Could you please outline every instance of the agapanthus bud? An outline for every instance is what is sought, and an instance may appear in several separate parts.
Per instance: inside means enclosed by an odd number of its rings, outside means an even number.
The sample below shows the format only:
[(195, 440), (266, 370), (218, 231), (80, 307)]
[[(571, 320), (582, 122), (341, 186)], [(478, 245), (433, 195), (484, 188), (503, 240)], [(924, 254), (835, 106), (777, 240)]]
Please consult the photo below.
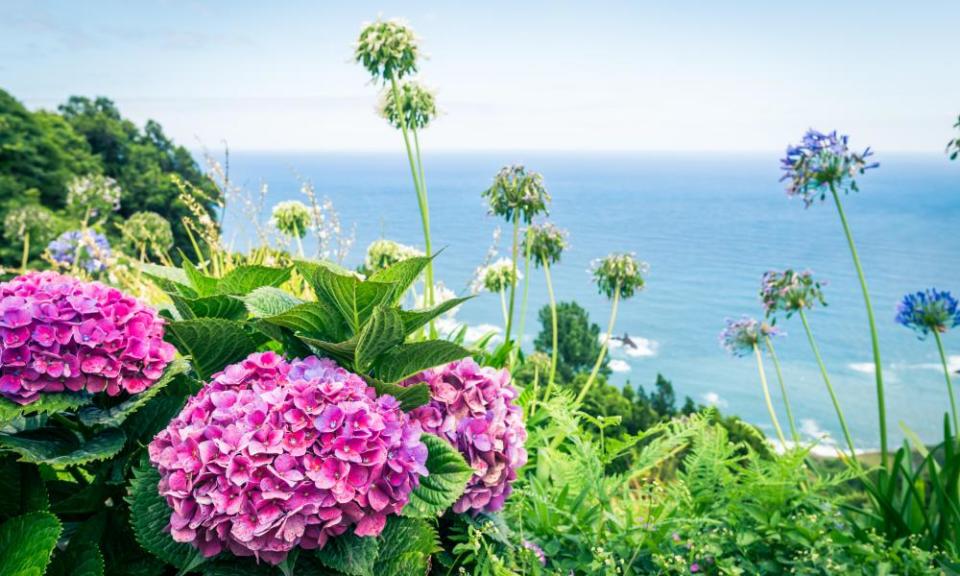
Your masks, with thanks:
[(49, 243), (46, 249), (50, 259), (57, 265), (67, 268), (71, 268), (76, 265), (92, 274), (104, 271), (112, 254), (109, 242), (105, 236), (90, 229), (69, 231), (65, 232)]
[(782, 310), (788, 318), (795, 312), (804, 308), (809, 309), (818, 304), (826, 306), (825, 298), (821, 287), (827, 283), (813, 279), (811, 271), (797, 272), (791, 269), (787, 269), (782, 272), (774, 271), (768, 271), (763, 275), (760, 294), (767, 318)]
[(352, 527), (358, 536), (376, 536), (383, 530), (387, 515), (398, 514), (426, 471), (427, 447), (420, 441), (421, 426), (407, 417), (393, 396), (377, 396), (361, 377), (342, 368), (330, 360), (313, 357), (289, 362), (274, 352), (254, 353), (243, 361), (226, 367), (195, 395), (176, 418), (149, 445), (150, 460), (161, 473), (159, 489), (171, 507), (170, 532), (174, 540), (192, 544), (207, 558), (226, 550), (237, 556), (253, 556), (273, 564), (281, 562), (292, 548), (317, 549)]
[(282, 201), (275, 205), (272, 210), (272, 222), (278, 231), (287, 236), (293, 238), (303, 238), (307, 233), (310, 228), (311, 220), (311, 213), (309, 208), (301, 202), (297, 201)]
[(397, 20), (378, 20), (372, 23), (365, 25), (359, 37), (355, 50), (355, 60), (366, 68), (373, 78), (384, 81), (397, 80), (413, 74), (417, 71), (417, 61), (420, 55), (418, 40), (411, 28)]
[(28, 404), (44, 393), (69, 391), (104, 392), (113, 397), (123, 392), (136, 394), (150, 387), (161, 376), (176, 350), (163, 340), (165, 322), (154, 311), (118, 290), (96, 282), (86, 282), (50, 271), (30, 273), (0, 285), (0, 394), (17, 403)]
[(644, 262), (637, 260), (633, 254), (627, 253), (613, 253), (602, 259), (592, 262), (592, 274), (600, 292), (610, 298), (619, 293), (620, 298), (629, 298), (644, 287), (645, 281), (643, 276), (648, 270), (648, 265)]
[(742, 357), (754, 353), (754, 347), (758, 345), (763, 337), (773, 337), (783, 335), (781, 331), (767, 323), (762, 323), (755, 319), (744, 316), (739, 320), (727, 319), (725, 328), (721, 331), (719, 339), (722, 347), (733, 356)]
[(473, 292), (479, 292), (484, 289), (490, 292), (496, 293), (509, 287), (516, 284), (524, 276), (518, 269), (515, 274), (513, 261), (507, 258), (502, 258), (494, 262), (477, 270), (473, 288)]
[(399, 114), (392, 89), (388, 87), (382, 92), (378, 108), (379, 114), (384, 118), (395, 128), (399, 129), (403, 127), (402, 119), (406, 120), (406, 127), (421, 130), (425, 129), (438, 114), (434, 94), (429, 90), (417, 82), (405, 82), (399, 87), (399, 91), (403, 116)]
[(431, 403), (412, 410), (411, 417), (417, 420), (425, 431), (443, 439), (459, 450), (475, 472), (471, 478), (463, 495), (452, 507), (455, 512), (490, 512), (500, 510), (510, 493), (519, 468), (527, 462), (527, 453), (523, 445), (527, 436), (520, 407), (514, 404), (517, 395), (507, 371), (479, 366), (470, 358), (426, 371), (406, 381), (404, 385), (426, 382), (431, 390)]
[(66, 205), (72, 212), (82, 218), (97, 217), (120, 208), (121, 189), (114, 179), (100, 175), (93, 174), (74, 178), (68, 185), (68, 191), (66, 199)]
[(544, 263), (551, 264), (558, 262), (563, 251), (567, 245), (567, 232), (550, 223), (539, 224), (527, 227), (525, 243), (529, 243), (530, 251), (535, 263), (538, 267)]
[(368, 246), (364, 263), (364, 271), (369, 274), (388, 268), (400, 262), (416, 257), (421, 257), (425, 254), (416, 248), (386, 239), (381, 239), (373, 242)]
[(838, 135), (836, 131), (825, 134), (811, 129), (805, 134), (801, 145), (787, 147), (786, 156), (781, 161), (781, 167), (784, 173), (780, 181), (787, 181), (787, 194), (792, 197), (797, 196), (802, 198), (808, 208), (819, 197), (822, 201), (831, 188), (838, 190), (857, 190), (856, 176), (861, 175), (868, 169), (878, 167), (879, 163), (866, 161), (873, 154), (869, 147), (861, 153), (852, 152), (848, 146), (849, 136)]
[(915, 331), (922, 340), (932, 332), (944, 333), (960, 324), (960, 306), (957, 299), (953, 297), (949, 291), (940, 291), (934, 288), (912, 294), (906, 295), (897, 307), (896, 322)]
[(133, 214), (123, 222), (120, 228), (124, 240), (138, 254), (148, 249), (157, 254), (165, 253), (169, 249), (173, 247), (174, 241), (173, 232), (167, 219), (152, 211), (141, 211)]
[(518, 218), (529, 224), (537, 214), (547, 214), (551, 197), (543, 183), (543, 177), (539, 172), (527, 171), (525, 167), (517, 165), (503, 167), (495, 177), (492, 186), (483, 192), (483, 197), (487, 199), (490, 209), (490, 213), (503, 217), (508, 221), (512, 221)]

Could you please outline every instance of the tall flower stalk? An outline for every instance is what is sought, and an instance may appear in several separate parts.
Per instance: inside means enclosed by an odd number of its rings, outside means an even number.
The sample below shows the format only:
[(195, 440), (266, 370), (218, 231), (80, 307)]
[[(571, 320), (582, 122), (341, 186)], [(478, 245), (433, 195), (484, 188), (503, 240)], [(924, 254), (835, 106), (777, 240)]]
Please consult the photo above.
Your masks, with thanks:
[(785, 158), (780, 161), (784, 174), (782, 179), (788, 182), (787, 195), (801, 197), (808, 208), (818, 199), (825, 200), (828, 192), (834, 201), (857, 274), (865, 305), (870, 333), (876, 383), (881, 449), (881, 463), (886, 468), (888, 460), (888, 438), (884, 384), (878, 334), (869, 291), (853, 237), (845, 214), (839, 192), (859, 191), (855, 177), (880, 164), (867, 160), (873, 155), (869, 147), (861, 153), (851, 151), (848, 145), (849, 138), (836, 132), (822, 133), (811, 129), (805, 135), (801, 144), (797, 146), (788, 146)]
[(558, 318), (556, 300), (550, 270), (551, 265), (558, 262), (567, 244), (565, 231), (549, 223), (529, 226), (526, 232), (527, 262), (532, 254), (536, 266), (543, 268), (548, 293), (551, 316), (551, 352), (548, 382), (544, 394), (544, 403), (550, 398), (554, 387), (558, 362)]
[(595, 381), (607, 352), (614, 328), (620, 300), (632, 297), (637, 292), (643, 289), (645, 282), (643, 275), (648, 271), (648, 264), (637, 260), (633, 254), (623, 253), (614, 253), (601, 260), (594, 262), (592, 271), (595, 282), (600, 292), (612, 300), (611, 314), (606, 334), (596, 361), (587, 381), (575, 400), (578, 404), (584, 400)]
[(809, 271), (797, 272), (791, 269), (780, 272), (770, 270), (763, 275), (760, 292), (760, 296), (767, 317), (776, 322), (776, 313), (782, 313), (789, 319), (795, 312), (800, 318), (812, 351), (836, 412), (842, 432), (853, 462), (857, 463), (855, 447), (845, 417), (805, 312), (816, 305), (827, 306), (822, 289), (824, 283), (816, 280)]
[(792, 439), (795, 444), (800, 444), (800, 437), (797, 430), (791, 404), (781, 366), (778, 359), (772, 340), (768, 334), (763, 334), (763, 343), (770, 356), (774, 367), (784, 404)]
[(760, 347), (761, 339), (769, 341), (770, 337), (780, 335), (779, 330), (772, 326), (764, 324), (753, 318), (745, 317), (738, 320), (728, 319), (725, 327), (720, 334), (720, 343), (732, 356), (743, 357), (753, 354), (756, 359), (759, 377), (766, 407), (768, 411), (775, 433), (782, 446), (786, 447), (786, 440), (773, 405), (763, 364), (763, 359)]
[[(494, 178), (494, 182), (482, 195), (488, 201), (490, 213), (504, 218), (507, 222), (513, 224), (511, 256), (514, 277), (518, 276), (520, 229), (521, 221), (529, 225), (535, 216), (547, 213), (551, 198), (544, 184), (542, 174), (532, 171), (527, 171), (525, 167), (517, 165), (503, 167)], [(516, 292), (516, 285), (512, 285), (510, 289), (505, 336), (505, 341), (511, 342)]]
[(898, 323), (915, 331), (920, 339), (924, 339), (932, 333), (936, 343), (944, 373), (951, 409), (954, 434), (960, 432), (960, 422), (948, 363), (941, 336), (952, 328), (960, 325), (960, 304), (948, 291), (939, 291), (934, 288), (924, 291), (906, 295), (898, 305), (896, 319)]

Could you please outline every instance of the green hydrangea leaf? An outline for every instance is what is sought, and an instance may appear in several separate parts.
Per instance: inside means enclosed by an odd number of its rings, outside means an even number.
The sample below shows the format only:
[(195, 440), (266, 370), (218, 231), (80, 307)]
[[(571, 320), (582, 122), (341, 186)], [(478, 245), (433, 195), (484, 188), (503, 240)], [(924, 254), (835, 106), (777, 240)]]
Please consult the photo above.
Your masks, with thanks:
[(316, 552), (316, 556), (324, 566), (350, 576), (373, 576), (379, 549), (378, 538), (357, 536), (351, 531), (329, 540), (325, 546)]
[(387, 268), (378, 271), (368, 278), (368, 282), (374, 282), (392, 284), (393, 288), (386, 303), (395, 305), (406, 292), (421, 275), (432, 259), (431, 257), (421, 256), (403, 260)]
[(54, 515), (46, 512), (35, 512), (12, 518), (0, 525), (0, 573), (4, 576), (43, 576), (62, 529), (60, 522)]
[(473, 474), (473, 470), (455, 448), (439, 437), (428, 434), (422, 434), (421, 439), (427, 447), (429, 453), (426, 465), (430, 475), (420, 478), (420, 485), (411, 493), (409, 502), (403, 509), (403, 516), (415, 518), (429, 518), (439, 516), (463, 495), (467, 483)]
[(299, 332), (309, 337), (326, 341), (339, 341), (347, 337), (346, 325), (337, 311), (325, 303), (317, 302), (307, 302), (295, 306), (279, 314), (263, 318), (262, 321), (288, 329), (295, 333)]
[(55, 557), (46, 573), (46, 576), (104, 576), (104, 561), (101, 553), (96, 543), (82, 542), (75, 545), (72, 540), (67, 549)]
[(436, 530), (424, 520), (406, 517), (390, 516), (379, 538), (380, 547), (376, 565), (377, 576), (404, 576), (416, 574), (426, 574), (430, 564), (430, 557), (441, 550)]
[(428, 323), (432, 320), (464, 303), (472, 298), (471, 296), (450, 299), (430, 308), (414, 310), (401, 310), (400, 314), (402, 318), (404, 327), (404, 332), (409, 335)]
[(17, 453), (22, 461), (38, 464), (46, 464), (56, 466), (69, 466), (104, 460), (116, 455), (123, 447), (127, 437), (120, 428), (105, 428), (87, 439), (72, 431), (57, 427), (43, 427), (11, 434), (0, 435), (0, 446)]
[(81, 423), (87, 426), (119, 426), (131, 415), (144, 406), (178, 376), (189, 371), (190, 365), (187, 359), (174, 359), (166, 368), (163, 375), (152, 386), (117, 405), (109, 408), (103, 409), (92, 406), (88, 406), (81, 409), (78, 414)]
[(242, 298), (249, 314), (256, 318), (262, 318), (274, 316), (281, 314), (304, 302), (302, 300), (281, 289), (270, 286), (265, 286), (253, 290)]
[(221, 370), (226, 366), (242, 359), (257, 349), (257, 344), (246, 332), (241, 324), (231, 320), (212, 318), (204, 318), (171, 322), (167, 326), (167, 333), (171, 342), (176, 346), (184, 356), (191, 356), (193, 365), (201, 380), (207, 380), (213, 374)]
[(431, 399), (431, 392), (429, 386), (425, 383), (420, 383), (406, 387), (395, 384), (382, 382), (370, 377), (366, 378), (368, 384), (376, 390), (378, 396), (383, 395), (388, 395), (393, 397), (399, 401), (404, 411), (409, 411), (420, 406), (428, 404)]
[(399, 345), (387, 351), (378, 357), (373, 366), (373, 375), (379, 380), (389, 383), (394, 383), (414, 375), (424, 370), (467, 357), (471, 353), (466, 349), (449, 341), (441, 340), (433, 340)]
[(291, 271), (289, 268), (277, 268), (258, 265), (244, 265), (229, 271), (223, 278), (219, 279), (216, 290), (217, 294), (224, 294), (241, 296), (246, 295), (256, 289), (267, 286), (278, 287), (289, 279)]
[(233, 320), (239, 320), (246, 317), (246, 308), (243, 302), (236, 297), (228, 295), (215, 295), (196, 298), (189, 298), (174, 294), (168, 294), (182, 319), (203, 318), (221, 318)]
[(59, 393), (41, 394), (32, 404), (20, 405), (0, 397), (0, 424), (5, 424), (13, 421), (22, 416), (28, 416), (38, 414), (50, 414), (73, 410), (92, 403), (92, 398), (89, 394), (81, 392), (65, 392)]
[(213, 295), (217, 293), (217, 289), (218, 279), (204, 274), (197, 269), (188, 259), (184, 258), (182, 262), (183, 271), (188, 280), (190, 285), (196, 291), (196, 297), (203, 297)]
[(378, 306), (360, 331), (356, 347), (354, 359), (354, 365), (358, 372), (366, 372), (368, 368), (379, 355), (404, 342), (405, 336), (403, 320), (398, 310)]

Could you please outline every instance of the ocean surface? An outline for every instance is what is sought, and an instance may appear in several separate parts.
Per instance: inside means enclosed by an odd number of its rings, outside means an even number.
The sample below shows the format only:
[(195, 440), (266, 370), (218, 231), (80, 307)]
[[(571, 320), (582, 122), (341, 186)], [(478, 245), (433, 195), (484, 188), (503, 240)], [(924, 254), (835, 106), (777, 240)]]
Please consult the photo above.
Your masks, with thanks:
[[(868, 450), (878, 446), (876, 397), (865, 311), (836, 210), (831, 203), (819, 203), (806, 210), (800, 200), (787, 198), (779, 179), (778, 154), (659, 153), (605, 154), (504, 152), (425, 154), (434, 247), (445, 249), (436, 262), (437, 278), (459, 293), (467, 292), (476, 267), (485, 260), (496, 227), (503, 227), (498, 255), (509, 255), (510, 228), (487, 212), (480, 196), (502, 164), (520, 163), (543, 173), (553, 200), (550, 219), (570, 231), (570, 247), (553, 271), (558, 300), (576, 300), (605, 328), (611, 304), (594, 289), (588, 270), (591, 261), (613, 251), (631, 251), (650, 265), (646, 290), (621, 305), (615, 332), (631, 334), (640, 347), (612, 350), (613, 383), (652, 386), (658, 372), (672, 380), (678, 395), (716, 405), (771, 432), (753, 358), (730, 358), (717, 343), (725, 318), (762, 313), (757, 295), (761, 274), (770, 268), (808, 268), (825, 281), (828, 306), (808, 314), (858, 446)], [(928, 442), (939, 439), (948, 402), (936, 347), (893, 322), (896, 303), (905, 293), (931, 287), (960, 291), (960, 163), (951, 163), (943, 156), (877, 155), (882, 166), (860, 178), (861, 191), (843, 198), (878, 314), (891, 435), (899, 443), (901, 421)], [(300, 180), (311, 181), (319, 195), (332, 200), (347, 232), (355, 230), (355, 243), (344, 264), (358, 266), (370, 241), (383, 237), (422, 247), (420, 219), (404, 154), (232, 153), (230, 179), (255, 196), (263, 183), (269, 186), (263, 219), (269, 219), (269, 207), (282, 200), (301, 199)], [(798, 423), (806, 437), (840, 436), (835, 416), (798, 318), (780, 324), (789, 334), (776, 343)], [(503, 322), (498, 296), (487, 293), (464, 305), (456, 317), (479, 332)], [(236, 202), (225, 213), (225, 238), (236, 249), (245, 249), (254, 240), (254, 227)], [(525, 343), (528, 350), (539, 327), (536, 311), (548, 301), (542, 271), (532, 268)], [(960, 369), (960, 328), (944, 337), (953, 369)], [(767, 362), (768, 375), (785, 431), (786, 423), (772, 366)], [(307, 253), (316, 248), (307, 240)]]

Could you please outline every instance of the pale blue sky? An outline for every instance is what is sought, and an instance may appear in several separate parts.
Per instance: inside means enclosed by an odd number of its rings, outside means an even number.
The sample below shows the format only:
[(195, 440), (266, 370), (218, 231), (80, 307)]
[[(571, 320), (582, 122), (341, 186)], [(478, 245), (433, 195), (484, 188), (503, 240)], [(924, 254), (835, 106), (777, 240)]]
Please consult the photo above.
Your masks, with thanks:
[(33, 107), (53, 107), (71, 94), (107, 95), (133, 120), (157, 119), (181, 144), (217, 146), (226, 138), (234, 149), (396, 149), (399, 137), (374, 113), (377, 91), (361, 68), (351, 62), (352, 45), (362, 23), (378, 16), (406, 18), (418, 32), (430, 59), (422, 65), (422, 80), (437, 89), (444, 114), (423, 138), (430, 149), (778, 150), (809, 127), (847, 131), (857, 147), (868, 144), (885, 151), (941, 151), (960, 112), (960, 53), (957, 48), (960, 1), (869, 2), (639, 2), (418, 2), (74, 1), (0, 0), (0, 86)]

